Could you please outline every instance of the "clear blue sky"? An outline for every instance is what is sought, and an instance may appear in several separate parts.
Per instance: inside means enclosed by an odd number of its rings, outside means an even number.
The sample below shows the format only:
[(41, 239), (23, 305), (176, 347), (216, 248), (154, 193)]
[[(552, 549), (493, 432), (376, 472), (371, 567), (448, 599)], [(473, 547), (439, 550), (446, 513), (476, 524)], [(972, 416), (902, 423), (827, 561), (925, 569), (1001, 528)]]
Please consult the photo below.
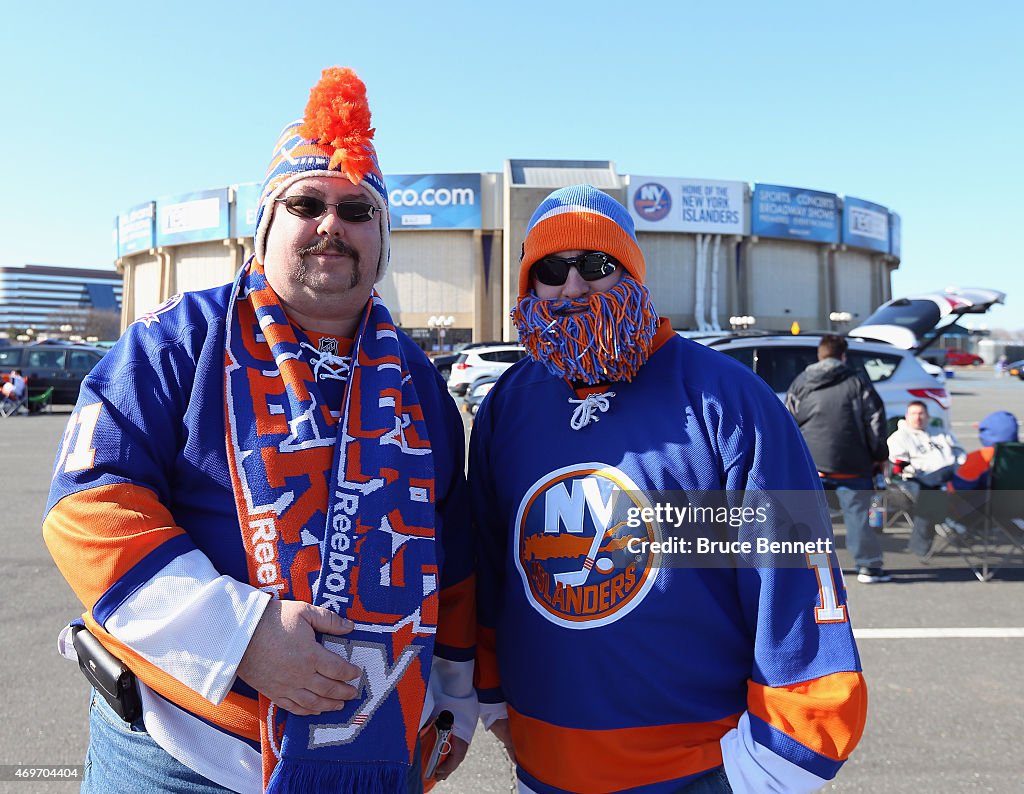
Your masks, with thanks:
[(990, 326), (1024, 329), (1024, 257), (1020, 240), (1024, 159), (1024, 4), (1016, 2), (702, 2), (438, 2), (230, 3), (57, 2), (5, 4), (0, 40), (2, 170), (7, 179), (0, 203), (0, 262), (112, 267), (111, 229), (117, 212), (155, 197), (261, 179), (274, 141), (283, 124), (301, 115), (309, 89), (326, 65), (352, 65), (367, 83), (384, 173), (500, 171), (506, 157), (613, 159), (620, 173), (734, 179), (807, 187), (860, 197), (888, 206), (901, 214), (903, 262), (893, 281), (896, 295), (957, 284), (994, 287), (1008, 292), (1007, 305), (988, 316)]

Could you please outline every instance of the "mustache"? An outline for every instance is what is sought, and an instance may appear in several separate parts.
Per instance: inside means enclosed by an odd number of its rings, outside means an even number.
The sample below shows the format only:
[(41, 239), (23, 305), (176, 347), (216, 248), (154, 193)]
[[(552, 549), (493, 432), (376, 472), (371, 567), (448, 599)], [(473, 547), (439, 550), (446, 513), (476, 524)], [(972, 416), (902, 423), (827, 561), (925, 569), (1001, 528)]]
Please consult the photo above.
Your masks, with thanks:
[(329, 252), (350, 257), (358, 266), (360, 259), (359, 252), (350, 245), (340, 238), (326, 236), (322, 236), (315, 243), (297, 250), (300, 256), (313, 255), (322, 255)]

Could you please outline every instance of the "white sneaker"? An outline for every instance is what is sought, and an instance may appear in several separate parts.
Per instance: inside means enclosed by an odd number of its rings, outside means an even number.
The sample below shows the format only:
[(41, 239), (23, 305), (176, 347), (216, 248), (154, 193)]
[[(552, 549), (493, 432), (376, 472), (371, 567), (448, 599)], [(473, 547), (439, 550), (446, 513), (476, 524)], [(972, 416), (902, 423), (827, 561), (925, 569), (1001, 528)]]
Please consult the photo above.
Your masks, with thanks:
[(889, 582), (893, 579), (882, 567), (862, 567), (858, 569), (857, 582), (869, 584), (874, 583), (882, 583)]

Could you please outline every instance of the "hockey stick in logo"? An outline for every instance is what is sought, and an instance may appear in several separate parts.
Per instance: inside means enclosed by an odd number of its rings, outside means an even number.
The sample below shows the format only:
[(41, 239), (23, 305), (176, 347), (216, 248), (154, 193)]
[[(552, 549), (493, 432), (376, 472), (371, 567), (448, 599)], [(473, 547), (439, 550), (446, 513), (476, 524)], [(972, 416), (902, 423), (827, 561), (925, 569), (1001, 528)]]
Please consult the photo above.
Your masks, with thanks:
[(612, 560), (607, 557), (595, 559), (605, 536), (616, 531), (627, 522), (621, 521), (603, 532), (596, 532), (590, 548), (582, 567), (578, 570), (556, 573), (552, 576), (556, 582), (567, 586), (576, 587), (584, 584), (595, 564), (600, 573), (610, 572), (614, 566)]

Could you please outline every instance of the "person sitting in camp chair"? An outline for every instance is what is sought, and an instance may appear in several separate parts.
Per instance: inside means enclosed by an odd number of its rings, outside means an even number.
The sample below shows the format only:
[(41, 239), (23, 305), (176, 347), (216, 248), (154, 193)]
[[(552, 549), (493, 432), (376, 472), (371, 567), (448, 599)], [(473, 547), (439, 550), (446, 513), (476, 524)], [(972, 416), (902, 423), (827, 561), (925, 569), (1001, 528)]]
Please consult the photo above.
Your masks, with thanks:
[[(999, 411), (986, 416), (979, 425), (979, 438), (984, 447), (971, 453), (955, 473), (949, 485), (950, 493), (949, 516), (942, 525), (957, 533), (946, 537), (963, 554), (964, 550), (981, 562), (981, 567), (971, 564), (978, 578), (984, 581), (1016, 554), (1024, 555), (1024, 448), (1018, 441), (1018, 421), (1011, 412)], [(1010, 554), (1003, 554), (993, 547), (1010, 543)]]
[(26, 403), (27, 395), (27, 380), (22, 374), (20, 369), (14, 368), (9, 374), (7, 379), (0, 388), (2, 392), (2, 399), (0, 399), (0, 414), (7, 416), (13, 415)]
[(951, 481), (952, 489), (958, 492), (984, 490), (987, 488), (996, 443), (1018, 442), (1018, 422), (1014, 414), (1007, 411), (998, 411), (988, 415), (979, 423), (978, 432), (982, 448), (970, 453), (955, 471)]
[(908, 549), (919, 557), (927, 557), (934, 535), (934, 526), (946, 517), (947, 503), (943, 487), (953, 476), (957, 464), (964, 462), (967, 456), (953, 434), (946, 432), (942, 427), (930, 426), (927, 405), (920, 401), (912, 401), (907, 407), (904, 419), (900, 420), (896, 430), (887, 440), (893, 474), (903, 477), (902, 490), (914, 499), (913, 524)]

